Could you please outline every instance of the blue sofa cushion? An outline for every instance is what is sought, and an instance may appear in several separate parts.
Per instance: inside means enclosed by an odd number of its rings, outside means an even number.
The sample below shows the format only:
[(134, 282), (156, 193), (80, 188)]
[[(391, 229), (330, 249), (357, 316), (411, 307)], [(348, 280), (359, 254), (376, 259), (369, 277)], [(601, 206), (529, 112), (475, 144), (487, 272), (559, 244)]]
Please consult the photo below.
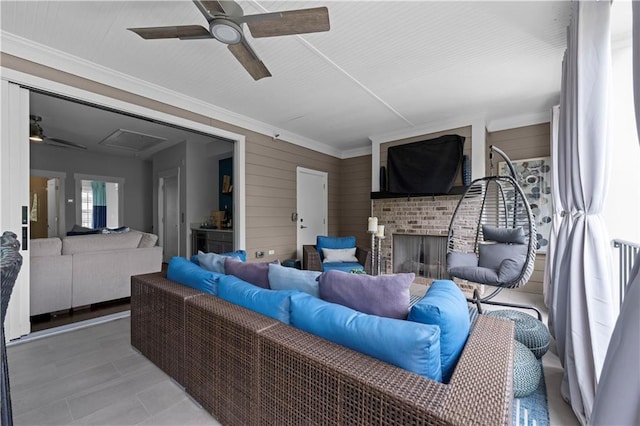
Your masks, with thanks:
[(291, 324), (297, 328), (388, 363), (436, 381), (442, 381), (440, 350), (440, 329), (436, 326), (363, 314), (347, 307), (323, 301), (303, 293), (291, 296)]
[(309, 294), (315, 297), (319, 297), (318, 283), (317, 279), (322, 272), (316, 271), (300, 270), (290, 267), (286, 267), (276, 264), (269, 264), (268, 278), (271, 290), (299, 290)]
[(406, 319), (409, 309), (410, 293), (409, 288), (415, 277), (415, 273), (407, 273), (373, 276), (362, 274), (352, 274), (341, 271), (332, 270), (323, 273), (319, 279), (319, 288), (320, 298), (329, 302), (343, 305), (364, 313), (398, 319)]
[(332, 270), (337, 270), (345, 272), (349, 272), (355, 269), (364, 271), (364, 266), (356, 262), (326, 262), (322, 264), (322, 266), (324, 272)]
[(206, 270), (186, 259), (181, 257), (174, 257), (169, 260), (167, 274), (167, 278), (174, 281), (213, 295), (217, 295), (217, 287), (220, 277), (225, 275)]
[(292, 295), (300, 293), (298, 290), (291, 290), (273, 291), (258, 287), (232, 275), (225, 275), (220, 277), (218, 285), (218, 297), (235, 304), (280, 321), (287, 324), (290, 324), (290, 299)]
[(339, 249), (350, 248), (356, 247), (356, 240), (355, 236), (339, 237), (317, 236), (316, 241), (316, 249), (320, 256), (321, 260), (324, 260), (323, 248), (335, 249)]
[(413, 306), (407, 320), (438, 326), (440, 330), (440, 342), (442, 374), (444, 382), (448, 382), (468, 337), (470, 328), (469, 312), (465, 296), (455, 283), (449, 280), (437, 280), (432, 283), (425, 296)]
[[(246, 251), (244, 250), (236, 250), (236, 251), (218, 254), (219, 256), (223, 256), (232, 257), (238, 259), (243, 262), (247, 261), (246, 260)], [(199, 262), (198, 255), (192, 255), (190, 259), (191, 261), (192, 262), (198, 265), (200, 264)]]

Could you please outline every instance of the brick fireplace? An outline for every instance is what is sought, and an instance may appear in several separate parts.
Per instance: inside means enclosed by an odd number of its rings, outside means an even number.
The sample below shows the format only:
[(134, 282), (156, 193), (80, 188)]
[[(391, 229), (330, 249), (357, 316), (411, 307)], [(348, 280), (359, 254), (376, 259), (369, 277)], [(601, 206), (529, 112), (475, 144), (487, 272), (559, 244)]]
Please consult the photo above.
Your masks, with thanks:
[[(373, 204), (373, 216), (378, 217), (378, 223), (385, 226), (385, 238), (381, 244), (381, 273), (389, 273), (399, 272), (393, 270), (394, 261), (393, 256), (394, 236), (404, 235), (447, 237), (451, 218), (460, 199), (460, 195), (447, 195), (443, 196), (434, 196), (403, 198), (385, 198), (372, 200)], [(434, 278), (417, 277), (414, 283), (423, 284), (429, 284)], [(468, 284), (457, 282), (464, 289)]]

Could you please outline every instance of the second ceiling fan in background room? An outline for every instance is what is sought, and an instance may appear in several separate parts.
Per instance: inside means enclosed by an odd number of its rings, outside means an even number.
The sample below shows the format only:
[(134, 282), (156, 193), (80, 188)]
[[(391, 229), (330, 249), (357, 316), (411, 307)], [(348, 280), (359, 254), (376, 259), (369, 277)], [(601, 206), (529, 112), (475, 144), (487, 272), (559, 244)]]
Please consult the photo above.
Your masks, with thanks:
[(241, 7), (234, 1), (216, 1), (194, 0), (195, 4), (209, 24), (209, 28), (198, 25), (171, 26), (136, 28), (128, 28), (144, 39), (154, 39), (177, 38), (182, 40), (214, 38), (228, 45), (229, 50), (255, 80), (271, 76), (269, 71), (248, 43), (243, 33), (242, 25), (247, 24), (252, 36), (256, 38), (301, 34), (326, 31), (330, 29), (328, 9), (324, 7), (249, 15), (245, 16)]

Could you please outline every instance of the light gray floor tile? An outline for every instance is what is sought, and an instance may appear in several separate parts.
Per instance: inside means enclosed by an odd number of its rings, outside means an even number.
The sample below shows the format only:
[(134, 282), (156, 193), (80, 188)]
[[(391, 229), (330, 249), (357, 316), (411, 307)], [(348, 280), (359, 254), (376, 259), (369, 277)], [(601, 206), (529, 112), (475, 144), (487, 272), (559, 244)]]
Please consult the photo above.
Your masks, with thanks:
[(135, 425), (150, 417), (148, 413), (140, 401), (135, 398), (125, 398), (113, 404), (104, 407), (85, 417), (79, 419), (70, 424), (77, 425)]
[(77, 354), (77, 355), (60, 360), (55, 363), (60, 377), (64, 377), (87, 369), (114, 362), (134, 353), (129, 344), (118, 343), (113, 345), (107, 346), (90, 352)]
[(73, 395), (91, 388), (107, 381), (112, 380), (120, 376), (115, 367), (111, 364), (110, 364), (86, 370), (82, 372), (50, 381), (41, 386), (36, 386), (16, 392), (12, 392), (13, 411), (15, 415), (19, 415)]
[(152, 363), (148, 359), (141, 354), (132, 350), (132, 352), (128, 354), (124, 357), (114, 361), (113, 362), (114, 365), (119, 372), (119, 373), (123, 375), (133, 373), (147, 366)]
[(185, 394), (183, 390), (171, 380), (167, 379), (137, 394), (138, 399), (141, 401), (149, 413), (156, 413), (161, 411), (181, 400), (185, 398)]
[(209, 425), (216, 426), (221, 424), (211, 416), (203, 409), (198, 407), (190, 399), (185, 399), (172, 406), (158, 413), (140, 424), (147, 426), (158, 426), (169, 425), (173, 426), (178, 425), (184, 426), (195, 425)]
[(72, 417), (66, 401), (65, 399), (54, 402), (54, 403), (28, 412), (19, 416), (14, 416), (14, 426), (32, 426), (49, 425), (53, 426), (58, 425), (66, 425), (72, 422)]
[(142, 372), (127, 375), (112, 379), (69, 398), (68, 401), (71, 412), (74, 419), (80, 419), (102, 408), (115, 403), (125, 398), (134, 398), (137, 393), (143, 391), (160, 382), (167, 379), (166, 375), (158, 369), (150, 368), (144, 368)]
[(49, 363), (44, 365), (36, 366), (21, 371), (11, 368), (10, 375), (10, 384), (12, 392), (18, 392), (23, 389), (35, 386), (41, 386), (45, 383), (58, 378), (58, 370), (54, 363)]

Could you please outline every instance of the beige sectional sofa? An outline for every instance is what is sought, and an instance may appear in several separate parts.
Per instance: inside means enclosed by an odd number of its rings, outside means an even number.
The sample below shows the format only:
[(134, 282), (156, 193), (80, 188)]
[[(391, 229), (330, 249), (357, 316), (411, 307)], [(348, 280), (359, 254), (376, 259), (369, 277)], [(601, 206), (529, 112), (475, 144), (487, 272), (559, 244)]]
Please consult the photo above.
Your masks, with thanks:
[(130, 296), (130, 276), (161, 271), (162, 259), (162, 247), (156, 246), (158, 236), (133, 230), (123, 234), (101, 234), (35, 239), (30, 242), (31, 269), (30, 290), (31, 316), (68, 309)]

